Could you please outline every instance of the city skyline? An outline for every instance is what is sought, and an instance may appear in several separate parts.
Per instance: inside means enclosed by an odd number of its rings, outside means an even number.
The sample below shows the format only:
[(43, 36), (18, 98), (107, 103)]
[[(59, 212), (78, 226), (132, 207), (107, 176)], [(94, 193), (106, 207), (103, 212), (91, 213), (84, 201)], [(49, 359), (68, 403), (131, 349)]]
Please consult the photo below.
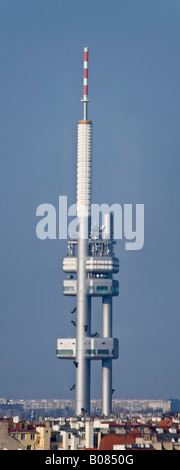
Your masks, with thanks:
[[(74, 391), (70, 390), (75, 380), (75, 365), (56, 360), (56, 338), (62, 336), (74, 335), (71, 310), (75, 307), (73, 300), (64, 300), (62, 289), (63, 280), (62, 263), (68, 240), (39, 240), (36, 234), (37, 219), (36, 208), (45, 201), (58, 208), (59, 196), (68, 195), (68, 205), (74, 204), (76, 194), (76, 129), (82, 106), (79, 100), (82, 93), (82, 48), (87, 42), (90, 50), (91, 81), (89, 87), (91, 118), (94, 124), (93, 135), (93, 161), (97, 167), (93, 171), (93, 203), (145, 204), (145, 234), (143, 250), (133, 251), (124, 250), (125, 239), (117, 240), (116, 255), (120, 260), (118, 279), (120, 296), (113, 301), (115, 335), (119, 340), (119, 359), (114, 361), (112, 385), (115, 390), (112, 397), (159, 398), (179, 397), (180, 384), (179, 367), (179, 240), (180, 223), (178, 217), (179, 205), (179, 97), (179, 28), (180, 6), (178, 1), (151, 2), (115, 1), (110, 5), (108, 1), (92, 2), (90, 11), (86, 12), (82, 1), (61, 3), (55, 0), (52, 5), (47, 1), (16, 2), (3, 0), (0, 7), (1, 41), (1, 180), (0, 189), (1, 211), (1, 317), (0, 350), (1, 396), (65, 397), (74, 400)], [(101, 396), (101, 380), (98, 364), (92, 364), (92, 398)], [(100, 314), (101, 303), (97, 302), (96, 310), (92, 320), (92, 331), (99, 331), (101, 327)]]
[[(21, 418), (22, 412), (30, 413), (35, 410), (40, 415), (45, 411), (49, 416), (64, 410), (67, 414), (67, 416), (76, 416), (75, 399), (47, 399), (43, 398), (39, 399), (17, 399), (8, 398), (10, 399), (0, 397), (0, 412), (5, 416), (14, 414), (15, 416), (19, 412)], [(110, 416), (114, 415), (130, 413), (139, 413), (143, 412), (152, 414), (160, 412), (168, 414), (173, 411), (179, 412), (180, 408), (180, 400), (144, 399), (117, 399), (112, 399), (112, 408)], [(95, 415), (104, 416), (102, 398), (98, 399), (91, 399), (90, 404), (91, 416)], [(88, 416), (86, 413), (84, 416)]]

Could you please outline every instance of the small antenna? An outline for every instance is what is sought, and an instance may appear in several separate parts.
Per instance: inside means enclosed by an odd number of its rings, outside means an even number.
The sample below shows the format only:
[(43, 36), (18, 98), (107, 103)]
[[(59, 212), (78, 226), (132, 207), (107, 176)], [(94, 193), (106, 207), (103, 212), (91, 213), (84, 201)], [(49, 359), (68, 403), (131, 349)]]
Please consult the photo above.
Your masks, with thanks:
[(84, 69), (83, 86), (83, 99), (80, 100), (84, 103), (84, 113), (83, 120), (86, 121), (87, 119), (87, 104), (89, 100), (88, 97), (88, 48), (86, 45), (84, 48)]

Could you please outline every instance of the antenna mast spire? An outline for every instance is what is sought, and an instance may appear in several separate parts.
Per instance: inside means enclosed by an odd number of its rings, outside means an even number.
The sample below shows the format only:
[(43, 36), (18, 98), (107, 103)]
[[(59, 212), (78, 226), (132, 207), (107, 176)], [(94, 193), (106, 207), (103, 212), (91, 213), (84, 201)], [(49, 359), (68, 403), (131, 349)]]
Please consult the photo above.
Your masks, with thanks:
[(86, 45), (84, 48), (84, 69), (83, 86), (83, 99), (80, 100), (84, 103), (84, 111), (83, 120), (85, 121), (88, 119), (87, 114), (87, 104), (89, 100), (88, 97), (88, 48)]

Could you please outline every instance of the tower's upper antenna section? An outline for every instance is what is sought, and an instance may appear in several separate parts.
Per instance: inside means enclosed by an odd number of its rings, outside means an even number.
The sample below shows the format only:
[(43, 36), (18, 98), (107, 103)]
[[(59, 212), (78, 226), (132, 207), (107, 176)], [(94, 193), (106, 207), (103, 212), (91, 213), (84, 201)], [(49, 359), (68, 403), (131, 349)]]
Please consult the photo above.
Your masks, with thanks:
[(84, 48), (84, 73), (83, 90), (83, 100), (86, 101), (88, 100), (88, 48), (86, 45)]
[(87, 104), (89, 100), (88, 97), (88, 48), (86, 45), (84, 48), (84, 69), (83, 86), (83, 97), (81, 100), (84, 104), (84, 113), (83, 120), (87, 121)]

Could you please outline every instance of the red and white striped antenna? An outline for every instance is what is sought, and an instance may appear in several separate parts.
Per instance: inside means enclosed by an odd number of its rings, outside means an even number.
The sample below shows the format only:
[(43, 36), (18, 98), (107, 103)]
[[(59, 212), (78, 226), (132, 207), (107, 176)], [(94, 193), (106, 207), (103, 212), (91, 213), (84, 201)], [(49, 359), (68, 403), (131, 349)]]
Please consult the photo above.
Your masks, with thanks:
[(83, 85), (83, 97), (81, 100), (84, 104), (84, 115), (83, 120), (87, 120), (87, 104), (89, 100), (88, 97), (88, 48), (86, 45), (84, 48), (84, 68)]
[(84, 74), (83, 91), (83, 98), (85, 101), (88, 100), (88, 47), (86, 47), (88, 46), (84, 47)]

